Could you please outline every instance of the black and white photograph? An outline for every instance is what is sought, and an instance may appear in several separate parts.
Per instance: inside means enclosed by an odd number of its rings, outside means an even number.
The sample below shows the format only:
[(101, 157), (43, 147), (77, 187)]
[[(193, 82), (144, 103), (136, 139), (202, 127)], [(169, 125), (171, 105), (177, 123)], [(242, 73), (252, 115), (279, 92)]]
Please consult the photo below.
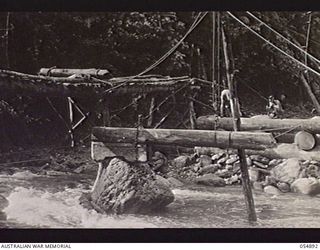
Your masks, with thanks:
[(98, 12), (14, 11), (0, 11), (0, 229), (81, 229), (218, 228), (320, 228), (320, 11), (222, 11), (102, 11)]

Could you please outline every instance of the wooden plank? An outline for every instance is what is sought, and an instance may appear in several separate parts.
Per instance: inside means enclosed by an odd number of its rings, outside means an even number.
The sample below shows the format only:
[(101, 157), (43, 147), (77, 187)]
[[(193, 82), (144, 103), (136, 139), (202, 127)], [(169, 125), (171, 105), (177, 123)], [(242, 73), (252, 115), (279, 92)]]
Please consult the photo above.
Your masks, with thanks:
[[(107, 143), (92, 141), (91, 144), (91, 158), (96, 161), (101, 161), (105, 159), (105, 158), (118, 156), (124, 157), (126, 160), (131, 161), (136, 161), (136, 150), (133, 144), (129, 143)], [(138, 154), (138, 160), (144, 162), (147, 160), (147, 149), (145, 145), (139, 147)]]
[(264, 149), (276, 146), (276, 142), (272, 135), (267, 133), (239, 132), (219, 131), (197, 130), (167, 129), (145, 129), (143, 128), (139, 129), (139, 137), (136, 139), (137, 132), (137, 128), (107, 127), (94, 127), (92, 131), (92, 140), (95, 141), (119, 143), (128, 143), (151, 144), (176, 145), (181, 146), (213, 146), (225, 148), (239, 148), (260, 149)]

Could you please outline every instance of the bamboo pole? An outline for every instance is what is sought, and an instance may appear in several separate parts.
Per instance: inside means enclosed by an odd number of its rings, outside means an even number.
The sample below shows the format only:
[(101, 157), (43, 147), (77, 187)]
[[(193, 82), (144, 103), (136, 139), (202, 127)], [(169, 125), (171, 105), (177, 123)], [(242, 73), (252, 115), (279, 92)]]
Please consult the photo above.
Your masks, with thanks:
[[(248, 217), (249, 221), (255, 221), (257, 220), (254, 203), (250, 182), (248, 170), (246, 161), (245, 150), (243, 149), (238, 149), (238, 154), (240, 161), (240, 166), (242, 178), (242, 185), (245, 198), (245, 202), (247, 207)], [(234, 85), (232, 77), (230, 73), (230, 67), (227, 49), (227, 43), (226, 38), (223, 27), (222, 25), (222, 37), (223, 47), (225, 58), (226, 71), (227, 75), (228, 84), (231, 96), (230, 102), (231, 106), (232, 118), (233, 116), (234, 131), (240, 131), (240, 122), (239, 105), (237, 95), (236, 97), (237, 92)]]

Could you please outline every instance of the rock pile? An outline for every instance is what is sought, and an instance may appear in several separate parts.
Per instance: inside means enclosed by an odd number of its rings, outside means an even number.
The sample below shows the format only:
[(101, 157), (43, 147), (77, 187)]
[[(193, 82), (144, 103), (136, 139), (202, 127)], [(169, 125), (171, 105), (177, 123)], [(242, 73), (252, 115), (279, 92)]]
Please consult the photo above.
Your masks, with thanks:
[[(265, 157), (258, 155), (247, 155), (246, 159), (248, 167), (249, 176), (253, 189), (260, 190), (270, 194), (276, 195), (289, 192), (298, 192), (303, 194), (314, 195), (320, 194), (320, 163), (316, 161), (301, 161), (295, 158), (285, 159), (275, 159), (271, 160)], [(221, 153), (212, 155), (194, 155), (190, 156), (186, 155), (180, 156), (176, 158), (171, 162), (168, 175), (177, 178), (181, 178), (201, 185), (216, 186), (232, 185), (241, 183), (241, 179), (240, 162), (238, 156), (234, 154)]]

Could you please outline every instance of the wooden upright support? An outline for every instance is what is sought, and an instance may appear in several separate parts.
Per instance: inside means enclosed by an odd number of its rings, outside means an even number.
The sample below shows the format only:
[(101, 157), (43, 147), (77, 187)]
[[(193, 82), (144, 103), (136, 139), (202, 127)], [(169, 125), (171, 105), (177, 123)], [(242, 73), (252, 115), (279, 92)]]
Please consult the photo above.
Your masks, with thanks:
[(196, 129), (197, 125), (196, 127), (196, 114), (194, 106), (194, 101), (192, 99), (194, 98), (189, 98), (189, 116), (191, 127), (191, 129)]
[(71, 97), (68, 97), (67, 100), (68, 100), (69, 116), (70, 127), (69, 132), (68, 130), (70, 136), (71, 142), (71, 147), (74, 147), (75, 145), (74, 134), (73, 125), (74, 117), (73, 112), (72, 101)]
[[(237, 95), (237, 91), (235, 91), (236, 86), (234, 86), (233, 78), (230, 72), (230, 67), (228, 55), (227, 44), (226, 37), (222, 26), (222, 38), (225, 61), (227, 76), (228, 84), (231, 96), (231, 100), (230, 101), (234, 127), (234, 131), (240, 131), (240, 115), (239, 104)], [(245, 150), (243, 149), (238, 149), (238, 154), (240, 161), (240, 166), (242, 178), (242, 185), (245, 198), (245, 202), (247, 207), (249, 221), (255, 221), (257, 220), (254, 203), (250, 182), (248, 170), (246, 161)]]
[(150, 105), (149, 110), (149, 116), (147, 120), (147, 127), (152, 127), (154, 114), (155, 102), (155, 97), (151, 97)]

